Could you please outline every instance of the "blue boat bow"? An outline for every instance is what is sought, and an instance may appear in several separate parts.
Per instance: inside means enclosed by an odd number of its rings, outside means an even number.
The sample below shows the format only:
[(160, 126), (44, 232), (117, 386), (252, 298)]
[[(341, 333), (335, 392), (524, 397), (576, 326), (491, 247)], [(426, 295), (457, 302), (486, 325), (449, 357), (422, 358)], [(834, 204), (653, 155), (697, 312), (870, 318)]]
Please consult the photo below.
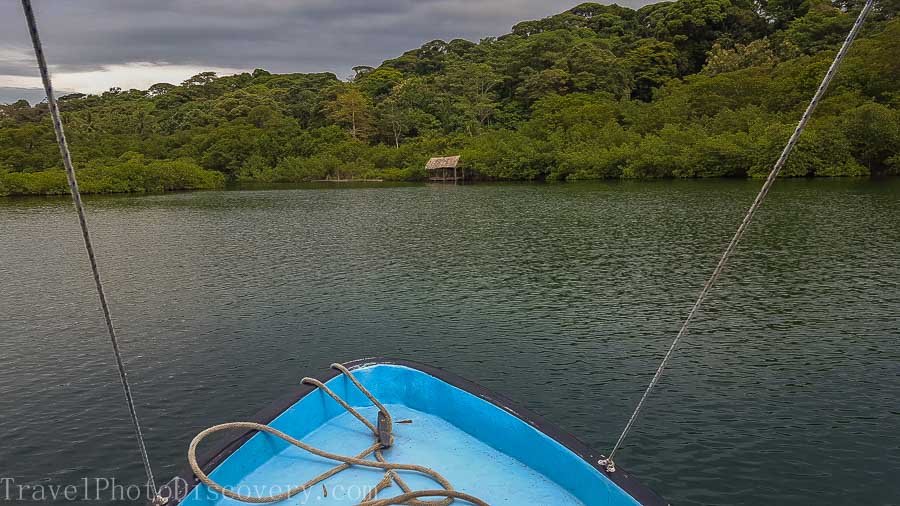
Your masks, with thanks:
[[(489, 504), (534, 505), (643, 505), (660, 506), (668, 504), (622, 468), (610, 473), (596, 462), (603, 457), (569, 434), (515, 403), (470, 381), (438, 369), (406, 361), (369, 359), (345, 364), (357, 380), (379, 400), (393, 416), (393, 445), (382, 450), (387, 462), (427, 466), (446, 478), (456, 490), (472, 495)], [(247, 430), (211, 449), (196, 461), (209, 478), (234, 494), (255, 497), (281, 494), (335, 467), (339, 463), (309, 453), (270, 434)], [(372, 433), (319, 387), (304, 384), (291, 394), (260, 412), (253, 420), (325, 451), (348, 456), (356, 455), (372, 445)], [(384, 470), (352, 466), (317, 485), (275, 504), (295, 505), (360, 504), (383, 478)], [(168, 497), (167, 506), (201, 506), (245, 504), (219, 493), (200, 481), (189, 469), (163, 487), (162, 494)], [(376, 426), (379, 411), (349, 377), (334, 369), (322, 377), (325, 385)], [(416, 472), (399, 472), (412, 490), (432, 490), (441, 487), (431, 478)], [(394, 497), (403, 491), (395, 487), (380, 491), (375, 498)], [(426, 501), (439, 501), (444, 497), (429, 497)]]

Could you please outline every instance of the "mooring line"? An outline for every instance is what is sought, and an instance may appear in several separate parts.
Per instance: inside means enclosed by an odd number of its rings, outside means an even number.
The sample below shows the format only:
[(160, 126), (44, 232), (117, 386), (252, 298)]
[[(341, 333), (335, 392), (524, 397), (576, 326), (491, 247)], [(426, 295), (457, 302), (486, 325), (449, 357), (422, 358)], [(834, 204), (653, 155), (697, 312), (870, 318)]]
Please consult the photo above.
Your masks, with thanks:
[(761, 206), (793, 150), (799, 137), (806, 127), (811, 116), (826, 92), (840, 65), (857, 36), (865, 20), (873, 6), (875, 0), (867, 0), (847, 37), (828, 70), (789, 140), (739, 227), (721, 257), (712, 274), (704, 286), (654, 375), (608, 457), (599, 460), (599, 464), (605, 466), (610, 473), (615, 471), (614, 457), (630, 431), (651, 392), (659, 381), (665, 368), (679, 343), (686, 333), (689, 326), (711, 289), (723, 271), (727, 262), (732, 255), (749, 226), (756, 212)]
[(76, 177), (64, 131), (58, 104), (53, 89), (32, 6), (31, 0), (21, 0), (44, 87), (53, 124), (74, 205), (77, 213), (85, 247), (89, 260), (97, 292), (111, 343), (124, 393), (147, 478), (149, 488), (155, 504), (162, 504), (166, 501), (159, 495), (135, 405), (124, 362), (122, 358), (116, 332), (101, 279), (97, 262)]

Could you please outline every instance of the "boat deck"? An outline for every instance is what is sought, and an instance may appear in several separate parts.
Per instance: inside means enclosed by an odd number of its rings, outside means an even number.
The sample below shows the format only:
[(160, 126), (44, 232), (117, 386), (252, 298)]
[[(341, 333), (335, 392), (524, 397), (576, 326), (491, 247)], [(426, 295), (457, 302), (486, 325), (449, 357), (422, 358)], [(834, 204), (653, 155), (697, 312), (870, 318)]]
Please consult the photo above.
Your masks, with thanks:
[[(394, 445), (383, 453), (389, 462), (427, 466), (444, 476), (456, 490), (473, 495), (492, 505), (562, 505), (617, 506), (665, 503), (641, 491), (627, 475), (619, 478), (626, 486), (651, 499), (641, 503), (593, 465), (597, 456), (583, 446), (577, 454), (553, 437), (568, 438), (532, 415), (474, 384), (433, 369), (428, 372), (405, 365), (361, 361), (353, 370), (358, 380), (386, 405), (393, 418)], [(275, 496), (294, 488), (335, 467), (337, 463), (313, 455), (267, 433), (256, 433), (232, 451), (223, 446), (222, 458), (209, 473), (211, 478), (232, 492), (252, 497)], [(263, 422), (324, 451), (349, 456), (358, 455), (375, 442), (371, 431), (320, 390), (304, 386), (299, 399), (278, 403), (277, 415), (267, 415)], [(355, 466), (341, 472), (278, 505), (347, 505), (360, 503), (383, 478), (382, 470)], [(344, 375), (330, 377), (326, 384), (374, 424), (377, 419), (377, 409)], [(182, 506), (242, 505), (200, 484), (187, 490), (175, 504)], [(399, 472), (413, 490), (440, 490), (439, 484), (416, 472)], [(382, 500), (402, 493), (400, 487), (394, 483), (376, 497)], [(182, 478), (186, 484), (194, 477), (189, 472)]]
[[(560, 486), (515, 459), (492, 448), (440, 418), (396, 404), (386, 405), (394, 418), (394, 446), (383, 453), (388, 461), (429, 466), (442, 474), (458, 490), (473, 494), (491, 504), (529, 505), (578, 505), (583, 504)], [(280, 486), (276, 493), (298, 485), (334, 467), (335, 463), (309, 454), (296, 447), (288, 447), (260, 467), (246, 475), (242, 482), (250, 490), (265, 492), (271, 485)], [(335, 505), (357, 504), (383, 477), (381, 470), (352, 467), (324, 481), (329, 493), (326, 498), (321, 484), (279, 505)], [(373, 434), (347, 412), (308, 435), (303, 441), (322, 449), (345, 455), (357, 454), (373, 443)], [(441, 488), (429, 478), (413, 472), (402, 472), (401, 476), (413, 490)], [(400, 494), (402, 490), (396, 484), (382, 491), (378, 498), (385, 498)], [(373, 422), (377, 417), (377, 409), (361, 407), (360, 412)], [(221, 500), (213, 504), (243, 504), (233, 500)], [(411, 424), (395, 423), (401, 420), (412, 420)]]

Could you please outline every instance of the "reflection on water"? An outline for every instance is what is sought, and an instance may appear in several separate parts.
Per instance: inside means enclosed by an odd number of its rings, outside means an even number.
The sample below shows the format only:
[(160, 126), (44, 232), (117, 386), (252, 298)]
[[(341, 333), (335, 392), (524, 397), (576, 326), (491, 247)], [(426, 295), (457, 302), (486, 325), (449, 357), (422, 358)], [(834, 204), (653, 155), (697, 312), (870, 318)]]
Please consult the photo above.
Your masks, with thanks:
[[(698, 291), (761, 183), (750, 181), (673, 181), (669, 182), (525, 185), (329, 187), (88, 198), (89, 217), (157, 474), (162, 480), (184, 466), (189, 438), (210, 424), (245, 419), (306, 376), (320, 374), (329, 363), (378, 354), (420, 361), (456, 372), (521, 401), (602, 451), (610, 448)], [(888, 503), (900, 501), (896, 472), (900, 469), (900, 180), (780, 181), (665, 376), (618, 460), (675, 504), (737, 504)], [(116, 477), (126, 483), (143, 477), (70, 202), (55, 199), (0, 199), (0, 476), (13, 476), (21, 483), (75, 484), (84, 476)]]

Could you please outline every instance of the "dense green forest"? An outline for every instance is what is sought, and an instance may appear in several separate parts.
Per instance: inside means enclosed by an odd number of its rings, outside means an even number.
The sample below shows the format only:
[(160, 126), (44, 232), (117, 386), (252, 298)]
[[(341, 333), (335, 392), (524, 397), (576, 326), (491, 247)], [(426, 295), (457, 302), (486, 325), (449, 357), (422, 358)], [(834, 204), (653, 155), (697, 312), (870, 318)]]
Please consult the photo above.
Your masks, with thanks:
[[(101, 95), (71, 94), (60, 99), (68, 136), (85, 192), (153, 191), (220, 187), (227, 182), (294, 182), (332, 178), (423, 179), (425, 162), (430, 156), (463, 154), (463, 164), (487, 180), (566, 180), (611, 178), (756, 177), (764, 174), (774, 161), (863, 4), (857, 0), (682, 0), (654, 4), (638, 9), (585, 3), (557, 16), (516, 24), (510, 34), (473, 43), (465, 40), (433, 41), (375, 67), (356, 67), (354, 77), (344, 82), (332, 74), (272, 74), (264, 70), (224, 77), (204, 72), (178, 85), (159, 83), (145, 91), (112, 89)], [(900, 0), (881, 0), (785, 169), (785, 176), (846, 176), (900, 174)], [(66, 189), (46, 105), (20, 102), (0, 107), (0, 194), (63, 193)]]

